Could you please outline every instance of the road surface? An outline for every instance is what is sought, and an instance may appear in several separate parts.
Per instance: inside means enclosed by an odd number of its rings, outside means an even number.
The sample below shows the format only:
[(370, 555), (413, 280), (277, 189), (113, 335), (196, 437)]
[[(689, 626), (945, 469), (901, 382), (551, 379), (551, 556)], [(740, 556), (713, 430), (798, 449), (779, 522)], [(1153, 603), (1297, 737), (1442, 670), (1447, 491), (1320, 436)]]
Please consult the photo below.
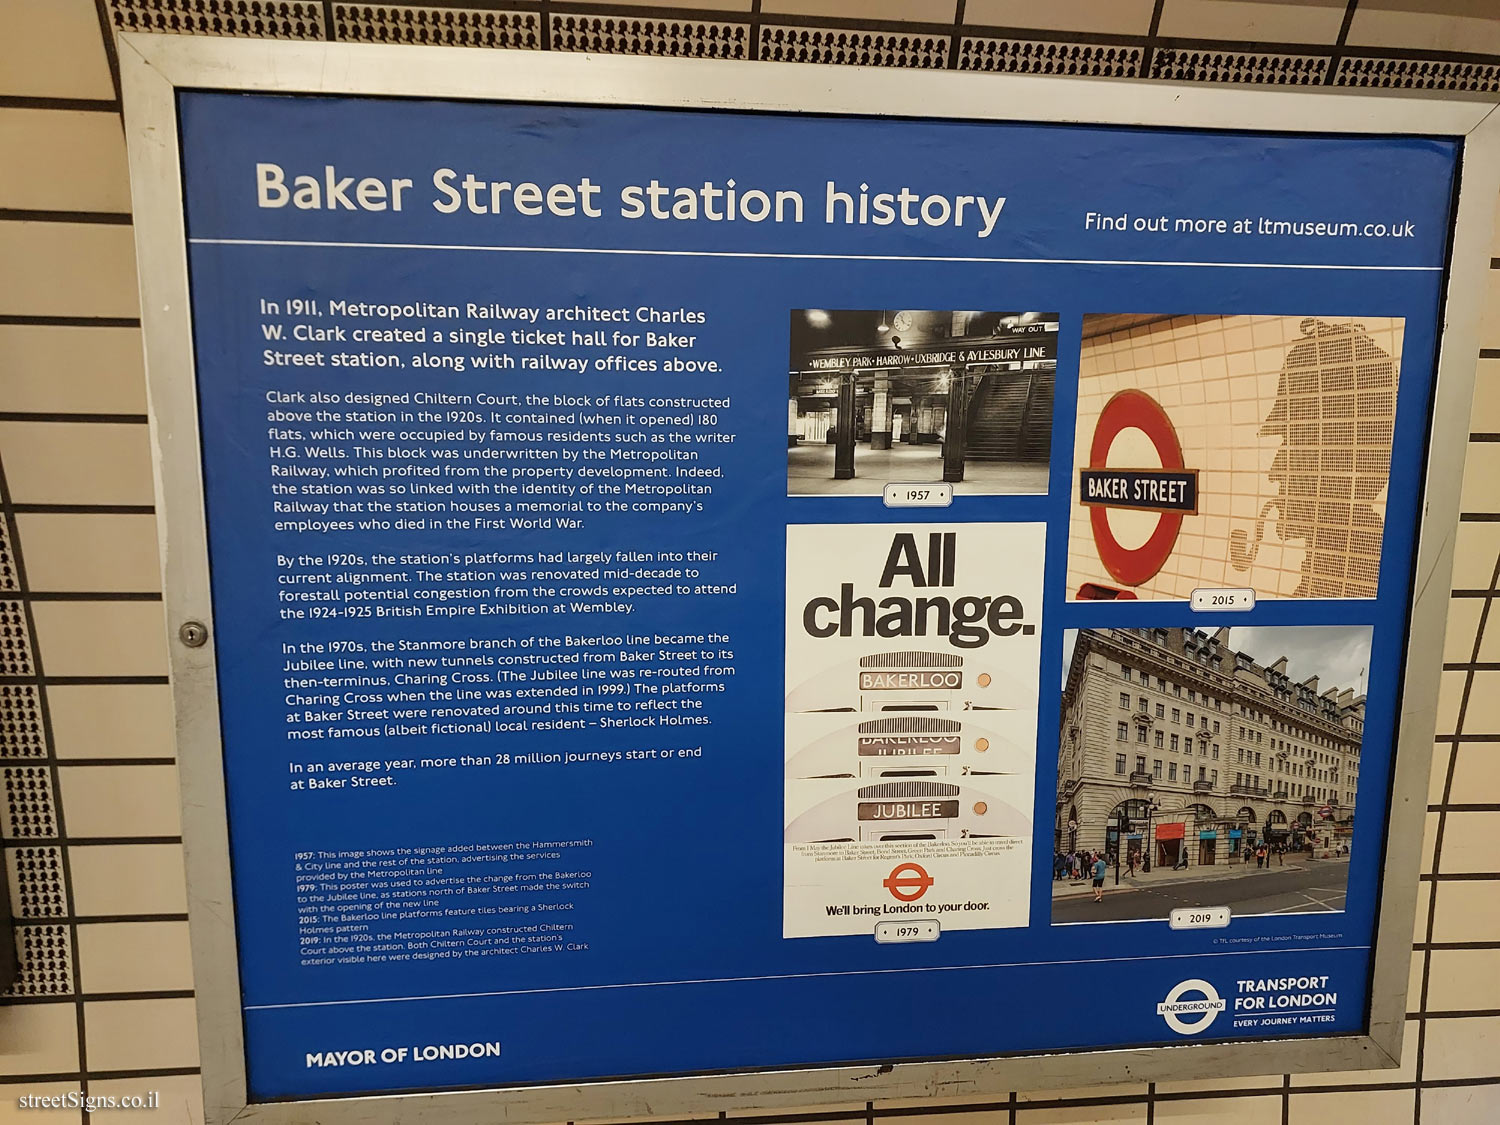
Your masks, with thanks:
[(1306, 868), (1253, 869), (1225, 877), (1139, 887), (1127, 891), (1125, 882), (1118, 889), (1113, 886), (1113, 869), (1106, 880), (1104, 902), (1095, 903), (1091, 894), (1054, 900), (1052, 907), (1054, 923), (1167, 917), (1171, 909), (1180, 907), (1228, 905), (1234, 915), (1338, 911), (1344, 909), (1348, 861), (1312, 861)]

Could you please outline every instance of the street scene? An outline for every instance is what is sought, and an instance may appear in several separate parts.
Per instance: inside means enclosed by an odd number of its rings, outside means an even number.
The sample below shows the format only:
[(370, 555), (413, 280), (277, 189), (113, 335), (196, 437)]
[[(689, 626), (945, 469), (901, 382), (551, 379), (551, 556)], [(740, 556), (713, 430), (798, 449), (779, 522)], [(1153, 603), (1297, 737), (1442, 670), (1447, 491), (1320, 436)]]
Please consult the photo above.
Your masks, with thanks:
[(1149, 895), (1130, 893), (1106, 914), (1093, 903), (1055, 904), (1054, 921), (1162, 917), (1175, 905), (1226, 905), (1239, 912), (1281, 912), (1342, 910), (1347, 855), (1353, 839), (1366, 705), (1364, 682), (1370, 659), (1371, 631), (1367, 626), (1238, 626), (1203, 629), (1171, 627), (1068, 630), (1065, 635), (1053, 874), (1056, 883), (1084, 881), (1090, 897), (1107, 896), (1119, 865), (1123, 886), (1158, 888)]
[(1116, 885), (1114, 868), (1108, 868), (1101, 902), (1094, 900), (1090, 879), (1053, 881), (1053, 923), (1070, 923), (1165, 918), (1177, 907), (1228, 906), (1234, 916), (1342, 911), (1344, 907), (1349, 857), (1312, 858), (1299, 854), (1272, 858), (1270, 868), (1257, 868), (1254, 863), (1235, 865), (1230, 873), (1219, 867), (1198, 869), (1194, 874), (1157, 868), (1150, 873), (1127, 874), (1123, 865)]

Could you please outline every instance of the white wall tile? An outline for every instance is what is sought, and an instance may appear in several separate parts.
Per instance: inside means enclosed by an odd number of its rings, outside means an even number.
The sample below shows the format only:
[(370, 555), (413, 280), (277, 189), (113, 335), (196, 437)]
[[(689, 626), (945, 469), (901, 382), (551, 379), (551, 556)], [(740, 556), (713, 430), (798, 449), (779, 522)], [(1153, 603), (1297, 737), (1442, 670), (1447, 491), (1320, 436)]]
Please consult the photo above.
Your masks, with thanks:
[(109, 844), (71, 847), (69, 857), (75, 912), (81, 917), (186, 913), (187, 907), (182, 846), (177, 844)]
[(122, 225), (56, 222), (0, 221), (0, 261), (30, 263), (26, 269), (8, 268), (0, 272), (0, 314), (36, 316), (101, 317), (135, 317), (139, 316), (132, 227)]
[(29, 589), (34, 592), (160, 592), (161, 582), (156, 519), (150, 514), (19, 513), (16, 518)]
[(1263, 0), (1165, 0), (1158, 33), (1169, 37), (1269, 43), (1300, 43), (1331, 44), (1336, 41), (1347, 5), (1346, 0), (1303, 0), (1297, 3), (1267, 2)]
[(54, 747), (58, 758), (156, 758), (176, 756), (170, 686), (163, 684), (56, 684), (48, 686)]
[(6, 409), (19, 412), (110, 414), (144, 414), (147, 409), (141, 334), (139, 328), (102, 326), (0, 325), (0, 385), (5, 388)]
[(92, 0), (5, 0), (3, 13), (4, 33), (0, 35), (0, 94), (11, 96), (110, 99), (115, 97), (95, 6)]
[(62, 806), (69, 835), (76, 837), (146, 837), (179, 835), (181, 830), (175, 766), (68, 766), (60, 770)]
[(149, 428), (140, 424), (23, 422), (0, 422), (0, 451), (14, 503), (137, 505), (152, 505), (154, 500)]
[(31, 604), (36, 631), (35, 641), (47, 675), (63, 677), (88, 676), (166, 676), (168, 669), (163, 605), (156, 601), (41, 601)]
[(1500, 26), (1492, 0), (1360, 0), (1347, 41), (1351, 45), (1389, 47), (1411, 50), (1457, 51), (1500, 55)]
[(119, 922), (80, 925), (77, 930), (77, 951), (82, 989), (87, 994), (189, 990), (194, 986), (187, 922)]
[(199, 1061), (193, 999), (156, 999), (96, 1002), (85, 1004), (85, 1042), (91, 1071), (132, 1070), (194, 1066)]
[(0, 108), (0, 207), (46, 211), (85, 211), (128, 212), (131, 208), (122, 124), (118, 116), (111, 113), (49, 109)]
[(965, 8), (964, 23), (1010, 28), (1039, 28), (1057, 31), (1080, 31), (1140, 35), (1148, 33), (1155, 0), (1049, 0), (1045, 3), (1037, 3), (1032, 0), (968, 0)]
[(0, 1016), (0, 1073), (5, 1075), (54, 1074), (76, 1070), (78, 1066), (78, 1042), (75, 1004), (69, 1002), (6, 1006)]

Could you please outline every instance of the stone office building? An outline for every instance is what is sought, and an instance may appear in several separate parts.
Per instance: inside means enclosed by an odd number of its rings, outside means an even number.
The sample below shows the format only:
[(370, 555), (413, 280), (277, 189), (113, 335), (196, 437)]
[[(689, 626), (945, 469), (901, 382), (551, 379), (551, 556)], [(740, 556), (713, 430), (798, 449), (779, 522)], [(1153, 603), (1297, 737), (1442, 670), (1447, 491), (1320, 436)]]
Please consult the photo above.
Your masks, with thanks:
[(1284, 656), (1263, 665), (1248, 653), (1229, 648), (1229, 629), (1134, 628), (1078, 630), (1062, 698), (1055, 840), (1059, 848), (1133, 852), (1157, 865), (1175, 865), (1185, 852), (1188, 864), (1229, 863), (1258, 842), (1325, 848), (1347, 840), (1352, 829), (1359, 774), (1365, 697), (1346, 687), (1320, 688), (1318, 675), (1294, 681)]

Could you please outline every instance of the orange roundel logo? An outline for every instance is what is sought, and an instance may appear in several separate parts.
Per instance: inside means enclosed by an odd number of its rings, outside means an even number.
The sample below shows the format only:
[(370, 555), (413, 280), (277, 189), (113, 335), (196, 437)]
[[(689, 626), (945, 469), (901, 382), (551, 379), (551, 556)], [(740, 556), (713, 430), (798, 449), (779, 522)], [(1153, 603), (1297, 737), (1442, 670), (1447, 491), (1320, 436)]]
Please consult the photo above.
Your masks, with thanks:
[[(1089, 507), (1090, 525), (1101, 561), (1112, 577), (1126, 586), (1138, 586), (1150, 580), (1162, 569), (1174, 549), (1184, 516), (1197, 511), (1197, 471), (1185, 468), (1181, 444), (1166, 411), (1150, 396), (1134, 388), (1117, 392), (1102, 409), (1090, 445), (1089, 466), (1080, 477), (1081, 501)], [(1124, 469), (1108, 466), (1107, 459), (1113, 440), (1126, 429), (1137, 429), (1146, 435), (1160, 459), (1160, 468)], [(1109, 524), (1108, 508), (1114, 507), (1160, 512), (1157, 527), (1145, 543), (1133, 549), (1122, 546)]]
[(935, 881), (921, 865), (909, 862), (898, 865), (882, 883), (894, 897), (903, 902), (912, 902), (921, 898)]

